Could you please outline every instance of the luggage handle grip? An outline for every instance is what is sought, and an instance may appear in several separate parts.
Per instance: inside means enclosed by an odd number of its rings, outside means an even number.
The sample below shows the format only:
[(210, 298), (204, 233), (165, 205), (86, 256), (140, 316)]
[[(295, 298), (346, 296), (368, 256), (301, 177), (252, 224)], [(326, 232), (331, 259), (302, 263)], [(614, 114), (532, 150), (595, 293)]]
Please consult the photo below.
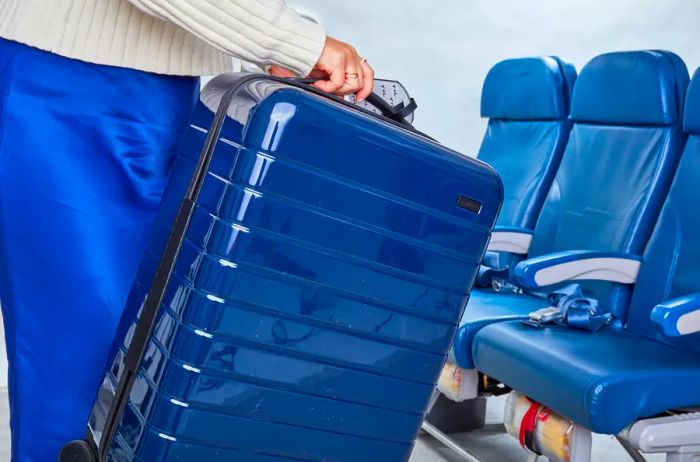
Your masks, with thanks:
[[(396, 106), (391, 106), (384, 98), (373, 92), (366, 97), (367, 102), (379, 110), (383, 116), (394, 121), (412, 128), (412, 124), (406, 121), (406, 117), (414, 112), (418, 106), (414, 98), (410, 97), (408, 104), (400, 103)], [(289, 80), (307, 85), (316, 93), (320, 93), (324, 96), (340, 100), (349, 105), (349, 103), (343, 99), (331, 94), (322, 91), (312, 85), (322, 79), (317, 78), (290, 78)]]

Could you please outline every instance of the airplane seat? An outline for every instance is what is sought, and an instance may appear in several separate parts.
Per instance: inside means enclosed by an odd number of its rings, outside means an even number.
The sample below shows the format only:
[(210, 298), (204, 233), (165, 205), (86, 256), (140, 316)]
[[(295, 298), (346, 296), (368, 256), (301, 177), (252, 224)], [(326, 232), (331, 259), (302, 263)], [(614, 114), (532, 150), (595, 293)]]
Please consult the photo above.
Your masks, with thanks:
[(570, 132), (570, 96), (576, 76), (575, 67), (557, 57), (542, 56), (510, 59), (498, 63), (488, 72), (483, 85), (481, 103), (481, 116), (490, 119), (477, 158), (493, 166), (501, 176), (504, 186), (504, 201), (489, 250), (507, 250), (490, 258), (498, 258), (497, 266), (511, 266), (518, 262), (518, 253), (512, 253), (514, 242), (498, 241), (499, 236), (507, 238), (515, 230), (531, 234), (558, 167)]
[(622, 328), (609, 326), (592, 333), (561, 326), (548, 325), (537, 329), (519, 322), (510, 322), (486, 327), (477, 334), (474, 343), (475, 362), (479, 369), (578, 424), (598, 433), (620, 434), (634, 447), (645, 452), (667, 453), (668, 460), (688, 461), (700, 459), (700, 413), (690, 411), (700, 409), (700, 220), (697, 196), (698, 173), (700, 169), (700, 72), (696, 72), (688, 91), (684, 117), (684, 128), (689, 137), (672, 184), (645, 251), (632, 296), (626, 323)]
[(530, 313), (551, 304), (543, 295), (555, 291), (576, 279), (588, 298), (596, 300), (602, 313), (612, 313), (618, 326), (624, 322), (631, 292), (629, 283), (633, 281), (645, 246), (669, 188), (686, 138), (681, 125), (684, 96), (690, 78), (681, 60), (670, 52), (650, 51), (608, 53), (595, 57), (581, 71), (574, 87), (571, 106), (572, 130), (560, 166), (536, 224), (526, 260), (519, 263), (514, 272), (518, 290), (498, 293), (489, 289), (473, 291), (457, 332), (450, 360), (463, 369), (474, 369), (473, 342), (481, 329), (495, 323), (528, 319)]
[(519, 240), (525, 239), (527, 246), (548, 192), (558, 169), (571, 130), (570, 111), (571, 96), (578, 73), (573, 65), (556, 56), (543, 56), (510, 59), (499, 62), (487, 73), (482, 90), (481, 116), (490, 119), (478, 155), (479, 159), (489, 164), (497, 170), (504, 184), (504, 201), (486, 258), (493, 267), (514, 267), (524, 256)]
[[(700, 355), (700, 334), (667, 336), (652, 317), (653, 308), (664, 301), (700, 292), (700, 208), (698, 204), (697, 185), (700, 169), (700, 72), (696, 71), (695, 77), (688, 91), (687, 102), (684, 119), (684, 130), (689, 136), (673, 185), (643, 257), (643, 263), (635, 287), (626, 328), (632, 332)], [(679, 322), (700, 326), (700, 313), (698, 313)]]

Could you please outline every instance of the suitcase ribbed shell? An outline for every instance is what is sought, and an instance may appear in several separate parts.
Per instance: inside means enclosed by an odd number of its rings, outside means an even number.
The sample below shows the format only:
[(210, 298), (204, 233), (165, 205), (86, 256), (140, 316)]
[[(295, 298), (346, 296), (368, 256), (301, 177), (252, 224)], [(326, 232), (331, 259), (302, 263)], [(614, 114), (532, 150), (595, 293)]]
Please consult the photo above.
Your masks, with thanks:
[[(389, 123), (301, 89), (268, 83), (252, 85), (233, 101), (178, 258), (109, 456), (113, 462), (136, 461), (280, 462), (285, 461), (407, 461), (502, 200), (500, 180), (490, 168)], [(232, 77), (219, 77), (206, 88), (183, 147), (148, 251), (127, 305), (124, 326), (133, 322), (148, 290), (175, 212), (206, 138), (215, 110)], [(131, 329), (120, 344), (90, 420), (92, 435), (99, 439), (130, 340)]]

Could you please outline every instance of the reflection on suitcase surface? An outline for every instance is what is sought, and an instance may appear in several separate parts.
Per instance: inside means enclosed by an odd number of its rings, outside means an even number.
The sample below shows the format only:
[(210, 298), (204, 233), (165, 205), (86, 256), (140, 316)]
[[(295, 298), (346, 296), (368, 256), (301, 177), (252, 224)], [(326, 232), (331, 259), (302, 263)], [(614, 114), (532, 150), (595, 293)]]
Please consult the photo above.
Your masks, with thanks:
[(89, 435), (96, 445), (112, 440), (110, 447), (99, 447), (109, 461), (407, 461), (502, 201), (501, 182), (493, 170), (386, 121), (299, 88), (263, 81), (250, 81), (232, 101), (176, 261), (121, 416), (111, 440), (103, 434), (141, 306), (153, 280), (177, 210), (214, 117), (214, 112), (236, 79), (224, 75), (208, 84), (184, 145), (150, 247), (130, 297), (112, 365), (92, 414)]

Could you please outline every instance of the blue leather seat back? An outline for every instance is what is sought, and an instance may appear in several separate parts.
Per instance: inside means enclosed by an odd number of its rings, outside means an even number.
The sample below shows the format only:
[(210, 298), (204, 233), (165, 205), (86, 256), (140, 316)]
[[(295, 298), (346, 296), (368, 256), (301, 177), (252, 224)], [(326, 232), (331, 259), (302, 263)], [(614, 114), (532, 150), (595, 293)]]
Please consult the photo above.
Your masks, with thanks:
[[(678, 57), (669, 52), (651, 51), (609, 53), (596, 57), (583, 68), (576, 83), (572, 99), (571, 117), (574, 123), (563, 159), (538, 221), (529, 257), (558, 251), (579, 250), (617, 251), (641, 254), (648, 239), (669, 187), (685, 141), (681, 125), (683, 101), (689, 78), (685, 66)], [(603, 305), (619, 317), (624, 317), (629, 298), (629, 289), (611, 284), (587, 282), (583, 284)]]
[(570, 96), (576, 76), (575, 67), (555, 57), (532, 57), (505, 60), (495, 65), (487, 75), (483, 87), (481, 105), (481, 115), (490, 119), (479, 153), (479, 159), (493, 166), (498, 172), (504, 184), (505, 200), (497, 223), (502, 226), (533, 229), (560, 162), (569, 135), (570, 125), (568, 118)]
[(645, 252), (643, 263), (634, 292), (630, 309), (627, 328), (632, 331), (673, 345), (683, 349), (700, 353), (700, 333), (674, 339), (664, 336), (650, 318), (651, 311), (656, 304), (678, 297), (700, 292), (700, 211), (698, 189), (700, 166), (700, 71), (697, 71), (689, 89), (685, 111), (684, 126), (689, 138), (670, 192)]
[(565, 61), (557, 56), (551, 56), (551, 58), (556, 60), (563, 75), (565, 88), (564, 87), (563, 96), (567, 114), (567, 119), (570, 125), (571, 123), (570, 115), (571, 107), (571, 101), (575, 82), (578, 76), (578, 73), (574, 64)]

